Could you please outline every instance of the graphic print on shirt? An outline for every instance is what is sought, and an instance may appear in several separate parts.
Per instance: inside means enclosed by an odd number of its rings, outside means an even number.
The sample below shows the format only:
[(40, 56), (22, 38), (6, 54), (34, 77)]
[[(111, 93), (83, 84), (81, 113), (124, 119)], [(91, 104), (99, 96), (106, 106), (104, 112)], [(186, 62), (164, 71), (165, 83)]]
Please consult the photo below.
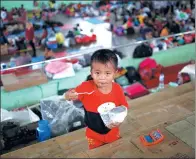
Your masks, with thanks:
[(111, 102), (107, 102), (102, 104), (98, 107), (98, 111), (105, 126), (109, 128), (108, 125), (110, 124), (111, 120), (110, 121), (109, 111), (116, 107), (115, 104), (116, 103)]
[(102, 113), (106, 113), (112, 109), (115, 108), (115, 103), (111, 102), (108, 102), (104, 103), (99, 106), (98, 107), (97, 111), (101, 114)]

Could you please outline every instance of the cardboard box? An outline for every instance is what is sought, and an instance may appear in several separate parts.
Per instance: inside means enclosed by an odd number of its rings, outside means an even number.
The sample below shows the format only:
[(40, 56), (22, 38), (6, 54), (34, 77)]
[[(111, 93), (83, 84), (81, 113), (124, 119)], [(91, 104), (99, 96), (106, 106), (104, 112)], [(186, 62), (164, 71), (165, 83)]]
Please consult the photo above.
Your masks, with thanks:
[(43, 84), (48, 82), (46, 75), (40, 70), (36, 70), (36, 71), (29, 73), (25, 75), (18, 76), (17, 77), (15, 73), (7, 74), (1, 76), (3, 85), (5, 90), (8, 91), (13, 91), (23, 89), (29, 87), (31, 87), (37, 85)]

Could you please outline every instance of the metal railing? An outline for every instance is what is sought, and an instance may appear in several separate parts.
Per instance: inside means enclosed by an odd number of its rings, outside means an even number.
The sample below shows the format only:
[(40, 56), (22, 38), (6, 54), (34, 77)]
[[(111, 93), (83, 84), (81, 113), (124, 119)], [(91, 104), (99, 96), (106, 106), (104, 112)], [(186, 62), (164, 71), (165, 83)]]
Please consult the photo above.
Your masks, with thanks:
[[(4, 71), (13, 70), (15, 69), (27, 67), (32, 66), (48, 63), (53, 61), (57, 61), (67, 59), (69, 59), (85, 55), (85, 54), (89, 54), (93, 53), (91, 50), (91, 52), (86, 49), (86, 51), (80, 51), (75, 53), (71, 53), (73, 54), (68, 56), (58, 58), (45, 61), (44, 61), (33, 63), (28, 64), (14, 67), (9, 68), (1, 70)], [(189, 34), (192, 34), (196, 32), (194, 31), (187, 31), (189, 32), (185, 32), (171, 35), (162, 37), (154, 38), (152, 39), (139, 41), (133, 42), (126, 44), (115, 46), (110, 47), (106, 47), (104, 48), (113, 49), (117, 49), (125, 47), (128, 47), (132, 45), (137, 45), (143, 43), (152, 41), (156, 40), (160, 40), (168, 38), (173, 37)], [(100, 47), (98, 48), (99, 47), (95, 47), (93, 48), (89, 48), (90, 50), (95, 49), (93, 50), (97, 49), (100, 49)]]

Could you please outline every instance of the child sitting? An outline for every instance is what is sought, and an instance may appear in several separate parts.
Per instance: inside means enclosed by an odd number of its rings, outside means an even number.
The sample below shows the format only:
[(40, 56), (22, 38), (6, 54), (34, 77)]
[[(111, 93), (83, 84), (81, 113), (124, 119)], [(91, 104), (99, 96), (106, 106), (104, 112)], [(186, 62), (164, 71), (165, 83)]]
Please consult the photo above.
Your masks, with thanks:
[(15, 60), (16, 66), (19, 66), (31, 63), (31, 58), (32, 58), (30, 54), (25, 51), (21, 51), (20, 53), (20, 57), (19, 55)]
[(49, 60), (55, 58), (54, 52), (52, 51), (53, 50), (48, 47), (45, 47), (45, 51), (44, 54), (45, 60)]
[[(108, 143), (114, 142), (120, 138), (119, 129), (116, 122), (111, 129), (105, 126), (98, 111), (99, 106), (106, 103), (111, 102), (115, 104), (115, 106), (119, 106), (123, 105), (127, 107), (129, 106), (126, 100), (122, 89), (119, 84), (113, 82), (115, 75), (117, 71), (118, 61), (116, 54), (112, 51), (107, 49), (102, 49), (96, 51), (91, 58), (91, 76), (93, 80), (86, 81), (81, 84), (74, 89), (72, 89), (65, 93), (65, 100), (74, 100), (79, 99), (83, 103), (85, 112), (85, 119), (87, 127), (86, 130), (86, 136), (88, 140), (89, 145), (89, 149), (92, 149)], [(91, 92), (94, 91), (92, 94), (88, 95), (88, 94), (79, 95), (76, 93), (87, 92)]]
[(170, 35), (169, 34), (169, 30), (168, 25), (165, 25), (161, 31), (160, 35), (161, 37), (166, 36)]
[(39, 45), (45, 45), (47, 41), (48, 33), (47, 28), (44, 24), (43, 28), (43, 32), (39, 42)]

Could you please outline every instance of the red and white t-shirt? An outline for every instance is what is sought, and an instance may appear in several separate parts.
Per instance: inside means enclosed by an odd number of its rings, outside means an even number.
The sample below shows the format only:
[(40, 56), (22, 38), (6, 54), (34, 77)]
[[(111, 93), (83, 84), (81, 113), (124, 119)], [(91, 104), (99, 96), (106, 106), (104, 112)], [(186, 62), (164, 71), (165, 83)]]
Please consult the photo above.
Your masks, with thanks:
[(121, 106), (123, 105), (127, 107), (128, 107), (128, 103), (127, 102), (123, 91), (120, 85), (116, 83), (113, 82), (112, 87), (112, 91), (108, 94), (104, 94), (99, 91), (95, 84), (93, 80), (88, 81), (82, 83), (82, 84), (77, 87), (76, 88), (76, 92), (80, 93), (81, 92), (90, 92), (95, 91), (95, 92), (89, 95), (87, 94), (79, 95), (79, 100), (83, 103), (85, 111), (85, 122), (89, 128), (96, 132), (100, 134), (106, 134), (111, 130), (105, 126), (98, 111), (98, 107), (103, 104), (106, 103), (112, 102), (113, 103), (117, 106)]

